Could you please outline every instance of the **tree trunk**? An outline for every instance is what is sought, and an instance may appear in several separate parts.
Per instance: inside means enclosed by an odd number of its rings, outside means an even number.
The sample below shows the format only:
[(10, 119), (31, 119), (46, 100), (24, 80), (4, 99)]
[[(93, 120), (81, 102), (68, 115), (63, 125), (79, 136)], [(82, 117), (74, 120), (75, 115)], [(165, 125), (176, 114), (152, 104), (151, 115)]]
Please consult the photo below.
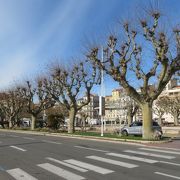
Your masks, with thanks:
[(162, 125), (162, 117), (161, 115), (158, 119), (158, 123), (161, 127)]
[(9, 118), (9, 128), (12, 128), (13, 127), (12, 122), (12, 118)]
[(128, 126), (130, 126), (130, 124), (131, 124), (133, 120), (133, 116), (131, 114), (127, 114)]
[(31, 118), (31, 130), (34, 130), (35, 128), (36, 121), (37, 117), (34, 115), (32, 115)]
[(176, 112), (174, 115), (173, 113), (174, 121), (174, 125), (177, 126), (178, 126), (179, 122), (178, 124), (178, 114)]
[(82, 117), (82, 131), (85, 132), (86, 130), (86, 117)]
[(142, 109), (143, 125), (143, 139), (151, 139), (155, 138), (153, 137), (152, 118), (152, 103), (151, 103), (145, 102), (147, 103), (144, 103), (141, 105)]
[(84, 119), (83, 122), (83, 131), (86, 132), (86, 119)]
[(76, 114), (76, 110), (73, 108), (71, 108), (69, 112), (69, 116), (68, 127), (68, 133), (74, 133), (74, 129), (75, 131), (74, 126), (75, 118)]

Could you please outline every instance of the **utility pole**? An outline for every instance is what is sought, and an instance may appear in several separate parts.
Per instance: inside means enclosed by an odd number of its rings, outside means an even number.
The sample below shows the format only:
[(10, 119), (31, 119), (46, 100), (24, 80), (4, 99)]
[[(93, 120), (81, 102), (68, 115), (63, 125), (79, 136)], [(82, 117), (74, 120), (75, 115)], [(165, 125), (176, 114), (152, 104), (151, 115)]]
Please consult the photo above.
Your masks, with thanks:
[[(100, 89), (99, 104), (99, 114), (101, 118), (101, 136), (104, 136), (104, 129), (105, 121), (103, 124), (105, 112), (105, 98), (104, 100), (105, 96), (104, 98), (105, 94), (104, 81), (104, 73), (102, 68), (101, 71), (101, 85)], [(104, 50), (102, 46), (101, 62), (102, 64), (104, 61)]]

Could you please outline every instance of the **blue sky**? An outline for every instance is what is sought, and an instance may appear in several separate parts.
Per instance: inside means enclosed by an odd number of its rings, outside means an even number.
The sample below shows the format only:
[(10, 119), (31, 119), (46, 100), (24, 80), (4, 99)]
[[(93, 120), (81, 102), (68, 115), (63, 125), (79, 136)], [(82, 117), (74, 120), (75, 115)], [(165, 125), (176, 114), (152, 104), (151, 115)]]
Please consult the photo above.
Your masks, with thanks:
[[(146, 0), (96, 0), (0, 0), (0, 89), (5, 88), (12, 84), (13, 80), (19, 80), (24, 79), (27, 77), (33, 77), (35, 73), (41, 73), (46, 66), (55, 59), (59, 59), (63, 63), (67, 63), (73, 58), (77, 58), (81, 57), (84, 51), (84, 47), (88, 44), (104, 39), (108, 33), (113, 30), (117, 25), (118, 20), (134, 15), (134, 12), (141, 4), (146, 2)], [(160, 0), (164, 11), (169, 18), (173, 19), (173, 23), (176, 23), (180, 16), (180, 10), (179, 12), (180, 0)], [(109, 94), (112, 88), (117, 87), (117, 83), (106, 83), (107, 94)]]

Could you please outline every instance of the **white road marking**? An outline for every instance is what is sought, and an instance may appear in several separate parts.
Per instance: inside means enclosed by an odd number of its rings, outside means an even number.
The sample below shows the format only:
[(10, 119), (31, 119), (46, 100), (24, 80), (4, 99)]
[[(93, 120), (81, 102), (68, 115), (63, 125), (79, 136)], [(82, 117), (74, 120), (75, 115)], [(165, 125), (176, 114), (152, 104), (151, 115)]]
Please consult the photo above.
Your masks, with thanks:
[(138, 167), (138, 165), (128, 163), (115, 160), (104, 158), (96, 156), (86, 156), (86, 158), (92, 159), (103, 162), (115, 165), (122, 166), (120, 167), (133, 168)]
[(14, 135), (8, 135), (11, 137), (18, 137), (20, 136)]
[(180, 177), (168, 174), (159, 172), (153, 172), (156, 174), (168, 177), (176, 179), (180, 179)]
[(158, 161), (161, 163), (173, 165), (178, 166), (180, 166), (180, 164), (176, 163), (163, 161)]
[(71, 168), (77, 170), (81, 172), (86, 172), (89, 170), (82, 168), (78, 167), (64, 162), (57, 160), (53, 158), (48, 157), (45, 159), (47, 159), (54, 162), (58, 163)]
[(38, 180), (38, 179), (30, 175), (24, 171), (18, 168), (14, 168), (16, 169), (7, 170), (6, 172), (10, 174), (11, 176), (17, 180)]
[(172, 151), (162, 150), (149, 148), (139, 148), (139, 149), (148, 151), (159, 152), (164, 153), (173, 154), (180, 155), (180, 152), (176, 152)]
[(43, 142), (55, 144), (63, 144), (59, 142), (50, 141), (46, 140), (42, 140)]
[(119, 154), (115, 153), (105, 153), (108, 155), (122, 158), (126, 158), (127, 159), (139, 161), (149, 163), (156, 163), (159, 161), (155, 160), (144, 158), (134, 156), (124, 155), (126, 154), (121, 154), (117, 153)]
[(93, 148), (89, 148), (81, 146), (75, 146), (73, 147), (80, 148), (90, 150), (102, 152), (106, 152), (104, 153), (110, 152), (108, 151), (102, 150)]
[(22, 137), (25, 139), (32, 140), (36, 140), (34, 138), (26, 137)]
[(23, 151), (27, 151), (27, 150), (20, 148), (16, 146), (9, 146), (11, 147), (18, 150)]
[(48, 163), (43, 163), (45, 164), (40, 164), (36, 165), (48, 171), (61, 177), (68, 180), (81, 180), (85, 179), (85, 178), (69, 171), (65, 170), (61, 168)]
[(180, 153), (180, 150), (176, 148), (172, 148), (164, 147), (155, 147), (149, 146), (156, 149), (162, 149), (163, 148), (169, 150), (179, 151)]
[(91, 170), (98, 173), (103, 174), (108, 174), (114, 172), (114, 171), (107, 169), (97, 166), (87, 163), (72, 159), (68, 159), (70, 160), (65, 160), (63, 161), (80, 167), (84, 168), (84, 167), (89, 170)]
[(174, 159), (175, 157), (174, 156), (170, 156), (157, 154), (149, 153), (140, 151), (126, 150), (124, 152), (136, 154), (143, 155), (147, 156), (156, 157), (167, 159)]

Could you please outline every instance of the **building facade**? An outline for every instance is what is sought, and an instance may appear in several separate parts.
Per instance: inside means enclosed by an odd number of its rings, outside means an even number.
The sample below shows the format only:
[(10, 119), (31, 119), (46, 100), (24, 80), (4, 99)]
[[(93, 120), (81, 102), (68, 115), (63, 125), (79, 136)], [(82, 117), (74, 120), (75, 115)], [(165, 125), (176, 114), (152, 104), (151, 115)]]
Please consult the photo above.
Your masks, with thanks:
[[(87, 115), (87, 120), (88, 124), (95, 123), (93, 122), (99, 119), (99, 96), (95, 94), (91, 94), (90, 97), (90, 103), (87, 105), (83, 107), (82, 108), (78, 115), (79, 117), (81, 113), (83, 113)], [(78, 100), (78, 104), (81, 104), (87, 100), (87, 96), (84, 96), (84, 97)]]

